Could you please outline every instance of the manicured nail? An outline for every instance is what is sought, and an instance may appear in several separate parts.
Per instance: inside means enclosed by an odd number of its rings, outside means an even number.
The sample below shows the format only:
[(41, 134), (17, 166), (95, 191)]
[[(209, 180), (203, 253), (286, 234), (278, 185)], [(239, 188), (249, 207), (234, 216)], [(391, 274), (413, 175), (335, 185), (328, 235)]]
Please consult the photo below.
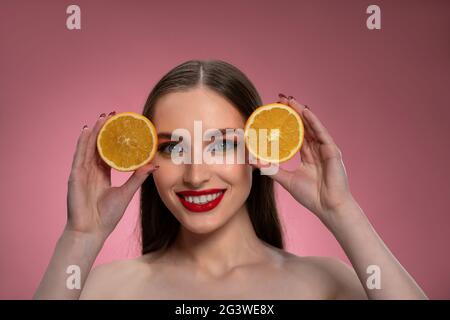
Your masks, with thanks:
[(153, 166), (155, 167), (151, 169), (146, 173), (149, 174), (150, 174), (155, 171), (161, 166), (157, 165), (155, 166)]
[(89, 127), (86, 125), (84, 125), (82, 129), (83, 130), (87, 129)]
[(288, 98), (288, 100), (295, 99), (293, 96), (288, 96), (287, 100)]
[(280, 93), (278, 95), (280, 99), (283, 98), (287, 98), (284, 94)]
[(151, 173), (153, 171), (157, 171), (155, 170), (159, 169), (159, 167), (161, 166), (157, 165), (156, 166), (155, 165), (153, 169), (150, 169), (149, 173)]
[(113, 111), (109, 113), (108, 116), (112, 116), (116, 114), (116, 111)]
[(98, 117), (101, 118), (106, 117), (106, 115), (107, 114), (103, 113)]

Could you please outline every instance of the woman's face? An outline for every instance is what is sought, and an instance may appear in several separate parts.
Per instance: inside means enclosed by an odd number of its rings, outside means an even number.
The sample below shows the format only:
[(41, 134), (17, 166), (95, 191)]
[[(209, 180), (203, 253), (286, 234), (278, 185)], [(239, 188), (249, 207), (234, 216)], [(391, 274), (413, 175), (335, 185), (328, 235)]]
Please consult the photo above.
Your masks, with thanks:
[[(235, 159), (230, 164), (224, 160), (224, 164), (213, 163), (206, 163), (203, 154), (225, 159), (226, 155), (233, 151), (236, 155), (238, 150), (244, 143), (243, 136), (238, 134), (220, 136), (223, 140), (217, 140), (202, 141), (203, 134), (210, 129), (239, 128), (243, 129), (246, 121), (239, 112), (232, 104), (215, 92), (205, 87), (192, 89), (188, 91), (170, 93), (160, 98), (156, 103), (153, 121), (159, 136), (158, 151), (152, 163), (161, 167), (153, 173), (156, 187), (163, 202), (185, 228), (195, 233), (209, 233), (223, 226), (235, 214), (245, 207), (245, 203), (251, 189), (252, 177), (252, 167)], [(193, 162), (177, 164), (172, 160), (171, 152), (191, 158)], [(183, 138), (183, 148), (179, 144), (180, 140), (171, 140), (170, 136), (175, 129), (185, 129), (184, 134), (180, 131)], [(194, 153), (201, 158), (199, 163), (194, 163)], [(200, 143), (193, 143), (196, 138)], [(198, 131), (201, 123), (201, 132)], [(197, 130), (194, 135), (194, 126)]]

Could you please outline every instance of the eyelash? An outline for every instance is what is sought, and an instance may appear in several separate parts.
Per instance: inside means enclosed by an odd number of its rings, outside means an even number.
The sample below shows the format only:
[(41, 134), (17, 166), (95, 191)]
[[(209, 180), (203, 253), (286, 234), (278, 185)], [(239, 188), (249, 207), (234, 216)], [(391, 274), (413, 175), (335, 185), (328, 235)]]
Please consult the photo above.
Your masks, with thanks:
[[(165, 154), (171, 154), (171, 150), (170, 152), (167, 152), (165, 151), (166, 147), (175, 147), (180, 142), (163, 142), (165, 143), (161, 143), (158, 147), (158, 152)], [(211, 145), (214, 146), (219, 143), (226, 144), (231, 143), (233, 144), (233, 148), (236, 149), (239, 144), (236, 140), (223, 140), (213, 144)], [(217, 151), (220, 152), (220, 151), (221, 150)]]

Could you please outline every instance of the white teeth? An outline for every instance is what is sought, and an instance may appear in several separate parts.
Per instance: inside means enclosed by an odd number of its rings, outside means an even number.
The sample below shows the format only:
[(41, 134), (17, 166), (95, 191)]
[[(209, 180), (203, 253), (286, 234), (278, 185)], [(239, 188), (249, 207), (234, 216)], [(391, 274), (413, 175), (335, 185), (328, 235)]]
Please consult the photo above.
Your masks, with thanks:
[(219, 193), (205, 195), (199, 196), (184, 196), (184, 198), (187, 202), (199, 204), (204, 204), (211, 201), (215, 200), (216, 198), (222, 194), (222, 192), (217, 192)]

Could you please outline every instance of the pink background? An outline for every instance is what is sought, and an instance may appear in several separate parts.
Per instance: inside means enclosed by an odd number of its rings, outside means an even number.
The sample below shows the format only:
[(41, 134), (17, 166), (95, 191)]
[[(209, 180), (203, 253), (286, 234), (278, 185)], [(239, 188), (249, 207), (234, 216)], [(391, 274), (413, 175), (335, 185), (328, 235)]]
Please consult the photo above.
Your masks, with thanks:
[[(449, 172), (450, 154), (449, 149), (450, 1), (279, 1), (11, 1), (1, 1), (0, 18), (1, 31), (0, 62), (0, 249), (0, 299), (31, 298), (51, 256), (56, 241), (65, 223), (67, 180), (78, 134), (85, 123), (92, 125), (100, 113), (112, 111), (141, 111), (149, 91), (163, 74), (178, 64), (190, 59), (223, 59), (242, 69), (255, 84), (266, 103), (275, 101), (279, 92), (294, 96), (304, 103), (309, 104), (329, 129), (342, 150), (353, 193), (388, 246), (431, 298), (450, 298), (450, 257)], [(277, 189), (283, 220), (286, 226), (288, 250), (300, 255), (320, 255), (347, 258), (329, 231), (309, 212), (298, 204), (283, 189)], [(111, 235), (96, 263), (136, 256), (138, 250), (134, 228), (138, 218), (137, 194), (115, 232)], [(73, 2), (81, 7), (82, 31), (66, 30), (66, 7)], [(381, 8), (382, 29), (371, 31), (366, 28), (366, 7), (377, 3)], [(129, 175), (113, 172), (113, 185), (121, 184)], [(297, 156), (285, 165), (293, 168), (299, 161)]]

